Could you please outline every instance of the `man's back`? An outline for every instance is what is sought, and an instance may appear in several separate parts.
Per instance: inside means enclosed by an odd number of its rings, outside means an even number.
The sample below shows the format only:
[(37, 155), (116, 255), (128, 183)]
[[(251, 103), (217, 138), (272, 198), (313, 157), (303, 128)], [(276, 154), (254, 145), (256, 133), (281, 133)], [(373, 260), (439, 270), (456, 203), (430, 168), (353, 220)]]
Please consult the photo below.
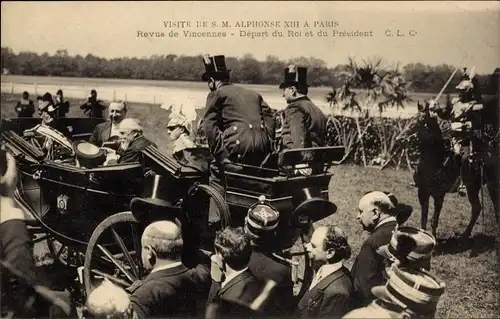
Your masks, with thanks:
[(182, 265), (157, 271), (150, 274), (137, 286), (130, 289), (132, 293), (130, 298), (134, 311), (139, 318), (162, 317), (183, 317), (196, 315), (196, 300), (194, 292), (198, 290), (199, 281), (193, 272), (194, 270)]

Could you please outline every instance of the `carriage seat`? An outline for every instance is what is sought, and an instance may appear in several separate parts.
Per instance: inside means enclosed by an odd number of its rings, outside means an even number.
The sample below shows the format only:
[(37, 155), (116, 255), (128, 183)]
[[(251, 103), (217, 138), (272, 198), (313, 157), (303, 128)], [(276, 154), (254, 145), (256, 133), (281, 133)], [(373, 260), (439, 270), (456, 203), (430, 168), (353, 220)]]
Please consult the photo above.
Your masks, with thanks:
[[(317, 186), (327, 190), (332, 174), (328, 173), (329, 167), (342, 159), (345, 153), (345, 148), (342, 146), (329, 146), (327, 147), (304, 148), (284, 150), (280, 157), (277, 169), (264, 168), (247, 165), (233, 164), (239, 168), (233, 171), (227, 169), (225, 173), (226, 191), (230, 193), (239, 194), (243, 194), (257, 198), (261, 195), (265, 195), (269, 198), (277, 198), (285, 196), (289, 196), (294, 192), (301, 189), (312, 186)], [(298, 176), (292, 172), (297, 165), (316, 165), (321, 163), (323, 170), (321, 173), (310, 176)], [(301, 152), (305, 150), (315, 152), (316, 161), (305, 163), (302, 160)]]

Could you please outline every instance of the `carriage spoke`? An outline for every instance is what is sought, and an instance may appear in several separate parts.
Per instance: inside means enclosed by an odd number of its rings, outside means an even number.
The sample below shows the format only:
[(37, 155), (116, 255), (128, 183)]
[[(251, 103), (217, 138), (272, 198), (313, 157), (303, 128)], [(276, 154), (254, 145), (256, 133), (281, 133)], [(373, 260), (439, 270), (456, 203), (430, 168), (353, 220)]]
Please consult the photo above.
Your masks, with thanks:
[(139, 277), (134, 261), (133, 261), (131, 256), (122, 239), (114, 229), (115, 228), (111, 227), (111, 231), (116, 241), (120, 247), (124, 255), (124, 256), (128, 263), (136, 279)]
[(138, 237), (138, 232), (136, 231), (136, 227), (133, 226), (135, 225), (129, 225), (131, 226), (132, 234), (132, 240), (136, 258), (138, 262), (137, 265), (139, 278), (142, 278), (143, 274), (142, 262), (141, 257), (141, 251), (140, 242), (138, 241), (139, 235)]
[(109, 274), (107, 274), (103, 272), (96, 269), (92, 269), (91, 272), (97, 275), (104, 277), (117, 284), (121, 285), (125, 287), (128, 287), (130, 284), (125, 281), (115, 277)]
[(110, 252), (101, 245), (98, 244), (97, 246), (106, 256), (111, 261), (132, 283), (138, 278), (134, 278), (134, 276), (126, 269), (120, 264), (118, 260), (116, 260)]

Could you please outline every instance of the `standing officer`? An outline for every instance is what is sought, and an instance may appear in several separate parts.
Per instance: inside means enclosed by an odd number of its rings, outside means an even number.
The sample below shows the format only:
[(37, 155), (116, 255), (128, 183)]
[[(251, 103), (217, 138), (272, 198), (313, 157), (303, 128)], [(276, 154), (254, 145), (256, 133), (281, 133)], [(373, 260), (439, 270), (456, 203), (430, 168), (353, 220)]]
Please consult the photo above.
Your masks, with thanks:
[(65, 100), (63, 94), (63, 90), (59, 89), (56, 94), (56, 104), (55, 106), (57, 110), (57, 114), (58, 118), (64, 118), (69, 112), (70, 105), (69, 101)]
[[(307, 72), (307, 68), (291, 65), (284, 70), (284, 80), (279, 87), (283, 91), (283, 96), (287, 102), (287, 108), (283, 111), (282, 126), (282, 132), (280, 150), (301, 148), (320, 147), (326, 145), (326, 130), (327, 118), (323, 113), (308, 97)], [(310, 161), (314, 160), (314, 154), (311, 152), (302, 152), (303, 161)], [(300, 169), (299, 172), (303, 175), (309, 175), (314, 172), (310, 169)]]
[(35, 109), (33, 101), (29, 99), (29, 94), (26, 90), (23, 94), (22, 98), (17, 104), (15, 108), (15, 110), (18, 115), (18, 117), (33, 117), (33, 115), (35, 111)]
[(89, 116), (89, 118), (104, 118), (104, 113), (105, 105), (103, 105), (102, 101), (97, 99), (97, 93), (95, 89), (92, 89), (90, 95), (88, 99), (85, 103), (80, 106), (80, 109), (84, 110), (84, 114)]

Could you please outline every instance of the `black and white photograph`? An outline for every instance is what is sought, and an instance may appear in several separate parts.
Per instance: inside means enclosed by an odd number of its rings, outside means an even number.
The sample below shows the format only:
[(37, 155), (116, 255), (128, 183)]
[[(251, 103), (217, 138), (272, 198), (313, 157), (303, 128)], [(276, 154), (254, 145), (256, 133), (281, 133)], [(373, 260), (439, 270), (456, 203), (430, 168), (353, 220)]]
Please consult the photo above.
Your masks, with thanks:
[(1, 1), (0, 204), (0, 318), (111, 318), (132, 319), (155, 318), (494, 318), (500, 315), (499, 117), (500, 113), (500, 1)]

